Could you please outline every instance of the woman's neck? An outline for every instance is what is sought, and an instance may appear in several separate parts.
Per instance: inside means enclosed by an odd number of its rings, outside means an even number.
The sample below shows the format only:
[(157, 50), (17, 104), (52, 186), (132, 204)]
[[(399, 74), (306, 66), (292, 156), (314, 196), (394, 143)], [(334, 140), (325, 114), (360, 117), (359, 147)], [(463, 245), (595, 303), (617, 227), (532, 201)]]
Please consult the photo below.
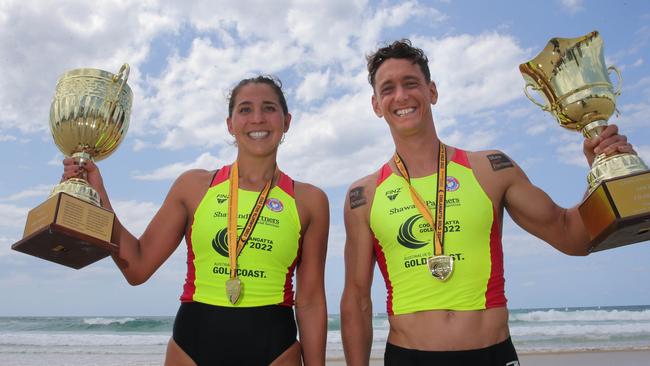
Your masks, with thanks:
[(261, 190), (270, 179), (274, 178), (277, 163), (276, 162), (275, 155), (261, 158), (255, 157), (247, 157), (239, 155), (237, 158), (238, 168), (239, 187), (243, 189), (253, 190), (257, 191)]

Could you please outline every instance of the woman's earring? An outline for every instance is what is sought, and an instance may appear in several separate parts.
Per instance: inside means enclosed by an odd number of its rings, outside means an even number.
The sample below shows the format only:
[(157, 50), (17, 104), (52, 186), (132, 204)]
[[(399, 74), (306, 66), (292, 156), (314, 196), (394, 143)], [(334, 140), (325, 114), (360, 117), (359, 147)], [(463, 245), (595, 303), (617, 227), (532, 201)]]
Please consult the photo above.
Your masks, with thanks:
[(283, 133), (282, 138), (281, 136), (280, 144), (282, 144), (285, 140), (286, 133)]

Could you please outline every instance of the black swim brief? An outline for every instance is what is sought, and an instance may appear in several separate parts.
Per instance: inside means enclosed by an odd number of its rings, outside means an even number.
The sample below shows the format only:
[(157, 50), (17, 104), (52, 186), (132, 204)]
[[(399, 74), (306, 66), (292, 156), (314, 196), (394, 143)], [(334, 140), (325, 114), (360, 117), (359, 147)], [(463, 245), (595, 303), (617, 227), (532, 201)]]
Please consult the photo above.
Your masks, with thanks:
[(408, 349), (397, 346), (387, 343), (384, 358), (384, 366), (430, 366), (434, 365), (457, 366), (519, 366), (518, 356), (510, 338), (502, 342), (485, 348), (471, 350), (453, 351), (424, 351)]
[(173, 332), (173, 339), (194, 361), (199, 366), (226, 365), (246, 365), (257, 366), (268, 365), (292, 345), (296, 341), (297, 329), (292, 308), (278, 305), (247, 308), (233, 308), (216, 306), (195, 302), (181, 303), (174, 323)]

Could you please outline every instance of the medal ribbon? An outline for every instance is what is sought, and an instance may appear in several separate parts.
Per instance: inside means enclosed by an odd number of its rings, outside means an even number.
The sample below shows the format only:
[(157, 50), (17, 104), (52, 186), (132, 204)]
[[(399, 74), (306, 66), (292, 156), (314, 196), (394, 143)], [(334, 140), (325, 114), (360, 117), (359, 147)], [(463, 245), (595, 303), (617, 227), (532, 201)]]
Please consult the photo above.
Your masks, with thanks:
[(237, 234), (238, 198), (238, 164), (236, 160), (231, 167), (229, 182), (228, 211), (227, 222), (228, 251), (230, 267), (230, 279), (236, 278), (237, 263), (237, 259), (255, 227), (268, 196), (275, 176), (275, 169), (273, 175), (266, 184), (258, 197), (255, 205), (249, 215), (241, 235), (238, 240)]
[(407, 168), (396, 151), (393, 158), (398, 170), (407, 182), (410, 190), (411, 196), (417, 208), (431, 227), (435, 229), (434, 238), (434, 256), (439, 256), (444, 254), (444, 233), (445, 213), (446, 191), (446, 168), (447, 162), (445, 145), (440, 142), (438, 148), (438, 166), (437, 189), (437, 199), (435, 225), (433, 216), (424, 201), (411, 184)]

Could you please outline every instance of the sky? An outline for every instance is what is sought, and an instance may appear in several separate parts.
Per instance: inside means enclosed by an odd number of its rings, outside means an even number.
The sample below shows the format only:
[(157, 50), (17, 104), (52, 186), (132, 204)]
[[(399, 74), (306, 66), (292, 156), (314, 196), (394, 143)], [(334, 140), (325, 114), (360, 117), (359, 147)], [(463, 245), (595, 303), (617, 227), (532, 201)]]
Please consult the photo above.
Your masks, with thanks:
[[(271, 73), (282, 79), (293, 121), (278, 156), (279, 167), (295, 179), (322, 187), (330, 199), (331, 223), (326, 270), (327, 311), (337, 314), (343, 285), (343, 205), (347, 188), (354, 181), (377, 170), (392, 154), (394, 148), (386, 123), (372, 113), (364, 55), (396, 39), (409, 38), (429, 56), (432, 77), (438, 87), (439, 101), (432, 109), (438, 134), (445, 143), (467, 150), (500, 149), (518, 163), (532, 181), (563, 207), (578, 205), (587, 187), (588, 166), (582, 152), (582, 135), (559, 127), (552, 116), (526, 99), (518, 65), (535, 57), (553, 37), (574, 38), (598, 29), (604, 41), (607, 65), (617, 65), (623, 76), (622, 93), (616, 102), (620, 115), (611, 117), (646, 162), (650, 162), (650, 3), (643, 1), (609, 1), (549, 0), (537, 9), (530, 2), (506, 1), (449, 1), (372, 1), (358, 0), (248, 1), (76, 1), (0, 0), (0, 192), (0, 316), (63, 315), (175, 315), (186, 272), (186, 247), (184, 242), (146, 284), (130, 287), (110, 258), (77, 271), (11, 250), (11, 245), (22, 237), (27, 212), (45, 200), (61, 175), (63, 155), (54, 144), (49, 128), (49, 109), (58, 77), (67, 70), (86, 66), (116, 72), (125, 61), (131, 65), (129, 84), (134, 94), (130, 127), (116, 153), (98, 163), (118, 218), (133, 234), (140, 235), (161, 204), (172, 182), (182, 172), (191, 168), (216, 169), (233, 161), (236, 152), (225, 126), (228, 91), (242, 78)], [(568, 257), (523, 230), (505, 216), (503, 234), (507, 296), (510, 308), (527, 308), (650, 304), (650, 244), (640, 243), (581, 257)], [(377, 268), (372, 291), (374, 312), (385, 312), (385, 286)]]

